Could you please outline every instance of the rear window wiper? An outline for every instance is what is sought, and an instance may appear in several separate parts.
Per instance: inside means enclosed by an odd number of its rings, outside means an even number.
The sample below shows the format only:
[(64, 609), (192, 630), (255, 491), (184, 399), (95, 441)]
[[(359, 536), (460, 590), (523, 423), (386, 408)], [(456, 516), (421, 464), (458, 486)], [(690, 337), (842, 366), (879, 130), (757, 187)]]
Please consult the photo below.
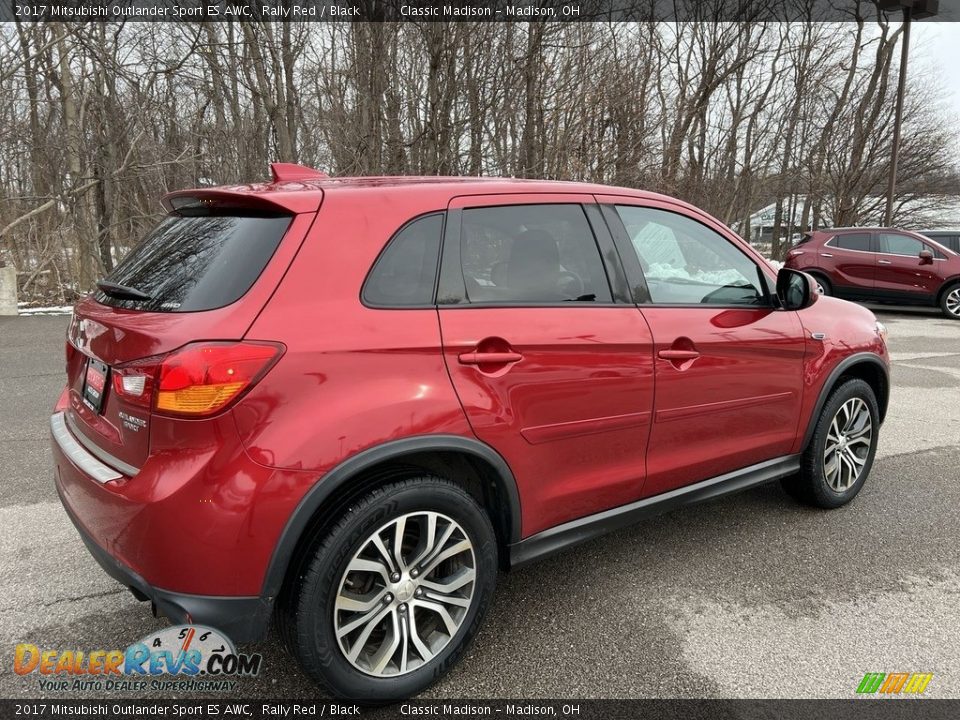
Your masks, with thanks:
[(106, 280), (99, 280), (96, 284), (99, 289), (107, 295), (116, 299), (149, 301), (153, 299), (152, 296), (135, 288)]

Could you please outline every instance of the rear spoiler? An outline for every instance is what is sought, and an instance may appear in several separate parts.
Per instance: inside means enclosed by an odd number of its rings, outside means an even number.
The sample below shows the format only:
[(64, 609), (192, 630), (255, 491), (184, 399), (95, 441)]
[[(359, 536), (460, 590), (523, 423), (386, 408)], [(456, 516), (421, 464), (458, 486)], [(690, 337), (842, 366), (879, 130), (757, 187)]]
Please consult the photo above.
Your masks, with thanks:
[(195, 189), (175, 191), (164, 196), (161, 201), (167, 212), (175, 212), (179, 209), (203, 207), (224, 210), (234, 209), (287, 214), (295, 214), (318, 211), (323, 197), (323, 190), (315, 184), (297, 183), (290, 183), (289, 186), (261, 185), (248, 185), (226, 188)]

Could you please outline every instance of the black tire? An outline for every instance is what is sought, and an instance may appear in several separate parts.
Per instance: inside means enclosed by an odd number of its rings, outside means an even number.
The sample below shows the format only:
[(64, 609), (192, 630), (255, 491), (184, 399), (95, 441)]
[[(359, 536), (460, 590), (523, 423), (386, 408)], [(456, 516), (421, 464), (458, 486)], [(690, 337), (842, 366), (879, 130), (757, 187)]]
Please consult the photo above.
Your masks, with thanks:
[[(494, 590), (498, 565), (498, 550), (495, 534), (486, 512), (468, 493), (455, 484), (437, 477), (423, 476), (394, 482), (376, 489), (352, 505), (315, 544), (316, 549), (306, 561), (302, 575), (293, 581), (278, 611), (278, 622), (284, 642), (303, 670), (322, 690), (334, 696), (370, 705), (376, 705), (414, 696), (438, 680), (457, 662), (480, 627)], [(447, 644), (426, 663), (405, 674), (383, 677), (365, 673), (348, 660), (338, 641), (334, 623), (336, 600), (348, 565), (378, 530), (400, 517), (416, 512), (435, 512), (455, 521), (472, 545), (475, 576), (470, 604)], [(397, 610), (413, 613), (413, 602)], [(394, 601), (400, 602), (399, 591)]]
[[(826, 509), (836, 508), (848, 503), (859, 493), (871, 470), (877, 446), (879, 425), (879, 409), (875, 394), (870, 385), (861, 379), (852, 378), (845, 381), (833, 391), (821, 411), (812, 437), (802, 455), (800, 473), (782, 480), (783, 487), (792, 496), (803, 503)], [(825, 453), (834, 418), (845, 404), (854, 399), (859, 399), (865, 404), (871, 424), (871, 434), (868, 448), (862, 460), (863, 464), (854, 482), (841, 490), (833, 488), (827, 476)], [(838, 469), (842, 476), (844, 465)], [(849, 463), (844, 467), (853, 467)]]
[(819, 273), (810, 273), (814, 279), (820, 286), (822, 289), (822, 294), (825, 296), (833, 296), (833, 290), (832, 285), (828, 279)]
[(954, 304), (960, 300), (960, 283), (954, 283), (948, 287), (942, 292), (940, 300), (940, 307), (943, 314), (948, 318), (954, 320), (960, 320), (960, 305)]

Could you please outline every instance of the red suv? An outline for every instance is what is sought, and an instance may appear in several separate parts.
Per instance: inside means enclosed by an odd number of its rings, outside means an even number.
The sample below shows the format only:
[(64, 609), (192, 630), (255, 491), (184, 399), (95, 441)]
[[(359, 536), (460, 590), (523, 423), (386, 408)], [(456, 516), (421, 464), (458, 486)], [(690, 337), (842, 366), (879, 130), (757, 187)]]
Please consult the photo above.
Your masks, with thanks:
[(889, 391), (885, 330), (865, 308), (818, 295), (809, 275), (772, 266), (722, 224), (686, 203), (651, 193), (588, 184), (465, 178), (329, 178), (303, 167), (280, 165), (272, 183), (174, 192), (164, 199), (169, 215), (73, 313), (66, 346), (67, 384), (51, 418), (57, 489), (85, 544), (107, 572), (174, 621), (211, 624), (241, 642), (260, 638), (275, 617), (284, 640), (307, 674), (334, 694), (376, 702), (411, 695), (435, 681), (461, 657), (489, 605), (498, 573), (657, 513), (778, 479), (798, 498), (820, 507), (838, 507), (857, 495), (871, 468)]
[(838, 228), (817, 231), (808, 234), (788, 252), (785, 265), (808, 273), (816, 279), (824, 294), (857, 300), (939, 306), (948, 318), (960, 320), (960, 255), (923, 235), (891, 228)]

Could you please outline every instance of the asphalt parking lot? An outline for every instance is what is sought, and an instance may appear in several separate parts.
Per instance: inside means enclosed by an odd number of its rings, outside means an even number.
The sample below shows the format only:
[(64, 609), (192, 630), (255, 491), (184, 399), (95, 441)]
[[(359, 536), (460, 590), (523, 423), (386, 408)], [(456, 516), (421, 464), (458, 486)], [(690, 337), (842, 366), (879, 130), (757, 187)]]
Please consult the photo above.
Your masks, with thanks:
[[(774, 485), (667, 515), (500, 578), (497, 596), (484, 628), (463, 662), (427, 695), (439, 698), (851, 697), (864, 672), (933, 672), (928, 697), (960, 697), (960, 326), (932, 313), (905, 313), (883, 309), (877, 313), (890, 329), (894, 387), (874, 469), (866, 487), (851, 505), (829, 513), (800, 507)], [(101, 571), (87, 552), (59, 504), (53, 485), (47, 435), (49, 411), (62, 384), (65, 316), (0, 318), (0, 697), (40, 697), (36, 676), (20, 677), (12, 672), (14, 644), (27, 641), (47, 649), (120, 649), (166, 624)], [(255, 649), (265, 655), (261, 676), (242, 682), (235, 695), (289, 699), (315, 696), (315, 691), (273, 638)]]

